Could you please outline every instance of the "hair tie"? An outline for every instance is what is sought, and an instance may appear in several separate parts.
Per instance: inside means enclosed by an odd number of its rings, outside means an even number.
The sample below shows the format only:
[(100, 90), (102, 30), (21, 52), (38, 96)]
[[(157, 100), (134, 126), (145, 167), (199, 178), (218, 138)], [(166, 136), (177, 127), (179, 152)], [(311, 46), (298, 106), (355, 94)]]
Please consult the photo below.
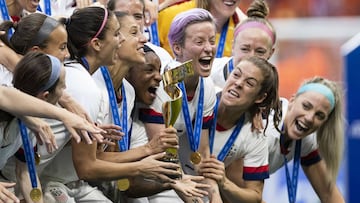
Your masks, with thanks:
[(46, 54), (50, 60), (51, 64), (51, 72), (50, 77), (46, 84), (41, 88), (40, 88), (38, 92), (42, 92), (47, 90), (55, 84), (55, 82), (59, 79), (62, 65), (59, 59), (51, 55)]
[(326, 97), (329, 102), (331, 106), (331, 110), (334, 108), (335, 104), (335, 98), (332, 90), (327, 86), (323, 84), (317, 83), (309, 83), (300, 87), (298, 91), (297, 90), (297, 95), (298, 95), (305, 92), (309, 91), (313, 91), (321, 94)]

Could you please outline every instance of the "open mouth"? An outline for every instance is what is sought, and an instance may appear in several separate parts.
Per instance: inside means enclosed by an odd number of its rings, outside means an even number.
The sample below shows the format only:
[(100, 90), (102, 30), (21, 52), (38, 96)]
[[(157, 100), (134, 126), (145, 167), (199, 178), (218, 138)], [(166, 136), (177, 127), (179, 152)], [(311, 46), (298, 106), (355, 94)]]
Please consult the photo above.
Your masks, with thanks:
[(202, 65), (206, 66), (210, 65), (212, 58), (213, 57), (203, 57), (199, 59), (199, 63)]
[(309, 131), (309, 127), (308, 127), (303, 123), (297, 120), (295, 121), (295, 125), (298, 131), (306, 132), (308, 129)]
[(151, 94), (154, 94), (155, 95), (158, 87), (154, 86), (148, 88), (148, 92)]
[(238, 92), (237, 92), (233, 90), (229, 90), (228, 92), (231, 96), (236, 97), (238, 98), (239, 96)]

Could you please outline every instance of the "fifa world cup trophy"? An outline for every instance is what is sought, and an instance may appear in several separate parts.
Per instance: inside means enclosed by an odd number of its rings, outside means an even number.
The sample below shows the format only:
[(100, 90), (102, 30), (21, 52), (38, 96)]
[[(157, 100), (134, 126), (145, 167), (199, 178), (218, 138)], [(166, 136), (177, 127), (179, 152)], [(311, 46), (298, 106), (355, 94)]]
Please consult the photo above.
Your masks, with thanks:
[[(192, 64), (192, 60), (179, 64), (181, 63), (177, 64), (173, 69), (169, 65), (165, 69), (163, 76), (163, 84), (165, 92), (167, 93), (170, 99), (162, 104), (162, 109), (165, 126), (169, 127), (174, 125), (181, 111), (182, 107), (182, 93), (181, 89), (177, 85), (178, 83), (184, 80), (186, 76), (194, 74)], [(177, 148), (167, 148), (165, 157), (163, 160), (168, 162), (179, 163), (178, 152)], [(170, 177), (175, 179), (180, 177)]]

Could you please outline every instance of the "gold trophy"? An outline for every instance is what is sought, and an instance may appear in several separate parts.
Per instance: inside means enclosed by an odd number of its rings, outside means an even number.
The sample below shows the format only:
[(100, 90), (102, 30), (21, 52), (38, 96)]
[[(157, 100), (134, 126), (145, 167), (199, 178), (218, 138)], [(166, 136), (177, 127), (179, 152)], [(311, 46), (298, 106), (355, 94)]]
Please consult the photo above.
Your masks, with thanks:
[[(168, 65), (163, 75), (163, 81), (164, 89), (170, 98), (170, 100), (163, 103), (162, 108), (163, 115), (164, 121), (166, 127), (170, 127), (174, 125), (181, 111), (182, 105), (182, 92), (176, 84), (184, 80), (186, 76), (194, 74), (193, 73), (192, 60), (190, 60), (178, 65), (174, 68), (168, 69), (169, 67)], [(168, 162), (179, 163), (178, 152), (176, 148), (166, 148), (166, 154), (163, 160)], [(169, 177), (175, 179), (180, 177)]]

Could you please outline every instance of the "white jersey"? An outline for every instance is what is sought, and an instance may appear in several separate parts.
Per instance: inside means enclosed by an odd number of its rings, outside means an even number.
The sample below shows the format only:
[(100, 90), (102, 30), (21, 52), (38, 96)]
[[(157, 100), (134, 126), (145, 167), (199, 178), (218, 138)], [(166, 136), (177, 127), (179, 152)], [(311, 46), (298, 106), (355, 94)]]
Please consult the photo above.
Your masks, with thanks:
[[(0, 138), (1, 147), (0, 152), (0, 169), (3, 175), (8, 179), (12, 181), (16, 182), (16, 176), (15, 172), (16, 166), (16, 158), (21, 160), (21, 161), (25, 162), (25, 158), (24, 153), (22, 138), (17, 118), (15, 118), (6, 126), (5, 122), (1, 124), (1, 129), (3, 133), (4, 137)], [(27, 128), (27, 134), (32, 148), (36, 149), (35, 147), (37, 142), (34, 134), (31, 130)]]
[(47, 165), (51, 163), (51, 162), (60, 152), (67, 144), (71, 144), (68, 142), (71, 140), (71, 136), (62, 122), (57, 120), (51, 119), (44, 119), (50, 126), (55, 136), (57, 145), (58, 145), (58, 149), (51, 153), (47, 153), (46, 145), (37, 145), (37, 152), (40, 156), (40, 162), (38, 166), (37, 164), (37, 170), (39, 174), (41, 174), (43, 170)]
[(17, 120), (16, 118), (9, 122), (10, 123), (5, 122), (1, 122), (0, 125), (1, 134), (0, 139), (0, 146), (1, 144), (0, 153), (0, 170), (2, 170), (5, 166), (9, 158), (14, 155), (17, 150), (21, 147), (22, 143), (20, 132)]
[[(248, 116), (245, 117), (244, 123), (239, 134), (231, 148), (227, 154), (224, 161), (225, 167), (229, 166), (233, 161), (237, 160), (242, 158), (244, 162), (243, 169), (243, 176), (244, 180), (261, 180), (265, 179), (269, 177), (268, 162), (268, 151), (266, 138), (262, 131), (258, 133), (250, 129), (252, 125), (250, 120)], [(236, 126), (229, 129), (225, 129), (218, 125), (215, 132), (214, 141), (213, 154), (217, 156), (220, 153)]]
[(213, 62), (211, 71), (210, 78), (212, 79), (215, 86), (217, 92), (222, 90), (224, 88), (226, 81), (226, 75), (228, 71), (227, 66), (228, 62), (233, 58), (231, 57), (223, 57), (221, 58), (215, 58)]
[[(175, 123), (174, 126), (178, 131), (180, 149), (179, 150), (179, 156), (182, 168), (186, 174), (194, 174), (194, 168), (189, 159), (190, 159), (191, 150), (186, 130), (185, 122), (182, 111), (181, 111), (178, 118)], [(161, 82), (160, 86), (156, 92), (157, 96), (154, 102), (148, 110), (141, 112), (140, 118), (143, 122), (152, 123), (164, 123), (162, 116), (162, 104), (169, 99), (169, 97), (163, 88), (163, 84)], [(216, 97), (212, 82), (210, 78), (203, 78), (204, 82), (204, 93), (203, 116), (203, 129), (208, 129), (210, 125), (212, 119), (214, 106), (215, 106)], [(200, 89), (200, 82), (199, 82), (193, 98), (188, 102), (189, 112), (191, 121), (194, 121), (198, 105)]]
[[(95, 81), (97, 85), (101, 90), (102, 95), (104, 99), (104, 109), (106, 113), (104, 114), (103, 123), (106, 124), (114, 123), (113, 120), (108, 92), (105, 81), (100, 68), (92, 75), (92, 76)], [(135, 93), (134, 89), (130, 84), (129, 82), (124, 79), (123, 80), (122, 85), (124, 85), (126, 98), (127, 115), (127, 130), (129, 133), (131, 126), (132, 121), (131, 114), (132, 110), (133, 110), (135, 99)], [(123, 101), (122, 101), (117, 105), (120, 118), (122, 118)], [(121, 87), (119, 90), (121, 94)], [(122, 119), (120, 119), (121, 123)]]
[[(51, 5), (51, 16), (56, 17), (67, 17), (71, 16), (71, 15), (75, 9), (75, 7), (73, 7), (74, 3), (74, 0), (49, 0)], [(45, 6), (44, 4), (45, 0), (40, 0), (40, 7), (43, 13), (45, 13)]]
[(141, 106), (144, 104), (138, 103), (137, 102), (134, 108), (133, 121), (131, 136), (130, 149), (145, 145), (147, 142), (148, 144), (148, 137), (145, 130), (144, 123), (140, 120), (139, 119), (139, 109), (143, 108), (145, 106)]
[(66, 74), (66, 87), (65, 91), (72, 96), (72, 98), (82, 106), (89, 114), (92, 119), (97, 122), (102, 123), (104, 118), (104, 114), (108, 112), (104, 108), (106, 96), (104, 99), (101, 89), (97, 85), (94, 80), (88, 72), (80, 63), (76, 62), (65, 62)]
[[(292, 160), (294, 158), (295, 146), (295, 141), (292, 142), (288, 149), (284, 149), (280, 144), (281, 135), (274, 126), (272, 119), (273, 114), (270, 114), (269, 120), (269, 124), (265, 132), (267, 139), (268, 146), (269, 152), (269, 162), (270, 174), (275, 172), (284, 165), (284, 153), (288, 161)], [(316, 140), (316, 134), (314, 133), (307, 136), (301, 140), (301, 164), (307, 166), (316, 163), (321, 159), (318, 150), (318, 146)], [(280, 123), (279, 130), (283, 125), (284, 120), (287, 110), (288, 106), (288, 102), (285, 98), (281, 98), (282, 108), (282, 119)]]
[(6, 67), (1, 64), (0, 65), (0, 85), (10, 86), (14, 86), (12, 84), (13, 75), (12, 72), (9, 71)]
[[(96, 121), (100, 123), (102, 122), (105, 114), (104, 109), (104, 99), (102, 96), (101, 91), (97, 86), (95, 82), (91, 76), (83, 66), (76, 62), (71, 63), (67, 63), (65, 66), (66, 70), (66, 92), (71, 95), (73, 99), (81, 105), (89, 114), (92, 120)], [(65, 145), (65, 147), (58, 153), (56, 157), (52, 157), (52, 160), (50, 164), (46, 166), (41, 175), (41, 179), (47, 182), (50, 181), (60, 182), (65, 184), (66, 183), (78, 180), (78, 177), (75, 170), (72, 159), (72, 152), (71, 145)], [(67, 138), (65, 134), (61, 134), (62, 139), (65, 141), (68, 137)], [(66, 163), (66, 166), (63, 164)]]

